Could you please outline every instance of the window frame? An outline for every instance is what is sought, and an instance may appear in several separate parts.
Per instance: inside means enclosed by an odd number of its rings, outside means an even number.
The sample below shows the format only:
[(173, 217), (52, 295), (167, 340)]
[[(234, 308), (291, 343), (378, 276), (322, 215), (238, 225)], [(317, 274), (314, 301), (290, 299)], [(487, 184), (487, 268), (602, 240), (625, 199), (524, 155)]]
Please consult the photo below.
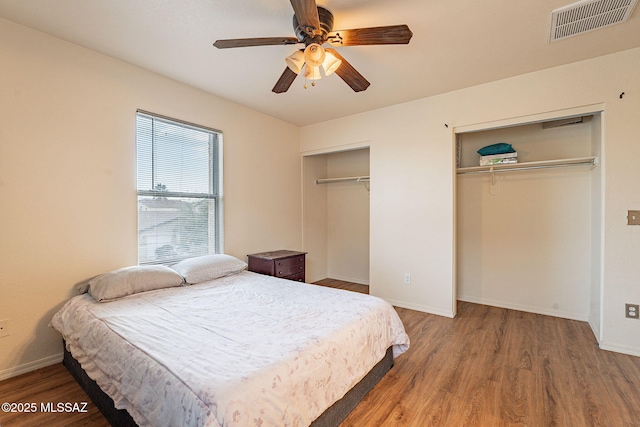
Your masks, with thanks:
[[(214, 206), (213, 223), (208, 222), (209, 230), (213, 225), (213, 245), (209, 244), (209, 254), (223, 253), (224, 249), (223, 228), (224, 221), (223, 216), (224, 211), (223, 206), (223, 134), (220, 130), (138, 109), (136, 113), (136, 133), (135, 137), (136, 167), (137, 235), (138, 265), (172, 264), (198, 254), (172, 258), (165, 261), (156, 259), (152, 261), (141, 262), (140, 255), (141, 238), (140, 233), (140, 203), (141, 197), (159, 197), (175, 199), (185, 198), (211, 200)], [(188, 128), (215, 135), (215, 141), (209, 141), (209, 186), (212, 192), (204, 193), (158, 190), (154, 189), (140, 190), (139, 174), (140, 162), (139, 157), (138, 120), (141, 116), (169, 124)], [(152, 157), (151, 161), (152, 167), (152, 186), (156, 186), (154, 172), (156, 160)], [(152, 155), (153, 157), (154, 143), (152, 139)]]

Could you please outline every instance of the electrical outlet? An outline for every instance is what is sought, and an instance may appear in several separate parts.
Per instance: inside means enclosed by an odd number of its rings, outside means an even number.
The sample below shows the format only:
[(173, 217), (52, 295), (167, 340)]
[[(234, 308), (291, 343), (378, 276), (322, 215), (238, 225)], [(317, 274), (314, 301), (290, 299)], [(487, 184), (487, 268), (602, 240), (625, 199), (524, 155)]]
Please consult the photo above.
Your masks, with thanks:
[(628, 318), (636, 319), (640, 319), (640, 305), (636, 304), (625, 304), (625, 317)]
[(8, 320), (4, 319), (6, 320), (0, 320), (0, 337), (10, 336), (9, 335), (8, 324)]
[(404, 276), (404, 283), (406, 284), (410, 284), (411, 282), (411, 274), (409, 273), (405, 273)]

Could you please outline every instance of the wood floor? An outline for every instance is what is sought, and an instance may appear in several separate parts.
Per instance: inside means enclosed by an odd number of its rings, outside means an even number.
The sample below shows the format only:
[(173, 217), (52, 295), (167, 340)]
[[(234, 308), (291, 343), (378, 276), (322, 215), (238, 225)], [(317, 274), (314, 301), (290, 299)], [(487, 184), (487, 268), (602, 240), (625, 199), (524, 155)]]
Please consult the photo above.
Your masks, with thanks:
[[(596, 426), (617, 427), (640, 426), (640, 358), (600, 350), (587, 323), (467, 303), (460, 303), (457, 318), (451, 319), (400, 308), (396, 308), (411, 339), (411, 348), (397, 359), (393, 368), (375, 387), (344, 421), (341, 427), (384, 426), (523, 426), (544, 427), (549, 426), (572, 427)], [(87, 402), (88, 398), (61, 364), (0, 382), (0, 402), (35, 402), (40, 410), (40, 402)], [(27, 426), (105, 426), (109, 425), (89, 401), (87, 413), (0, 413), (0, 427)], [(369, 287), (326, 279), (318, 284), (367, 293)]]

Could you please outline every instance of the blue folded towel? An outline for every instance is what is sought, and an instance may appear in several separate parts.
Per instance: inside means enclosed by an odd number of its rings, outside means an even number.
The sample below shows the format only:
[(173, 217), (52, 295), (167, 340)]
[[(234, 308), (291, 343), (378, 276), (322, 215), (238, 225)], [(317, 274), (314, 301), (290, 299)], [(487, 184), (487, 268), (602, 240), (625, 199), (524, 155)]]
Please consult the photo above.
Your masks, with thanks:
[(500, 154), (511, 153), (515, 152), (511, 144), (503, 143), (497, 143), (481, 148), (476, 152), (482, 156)]

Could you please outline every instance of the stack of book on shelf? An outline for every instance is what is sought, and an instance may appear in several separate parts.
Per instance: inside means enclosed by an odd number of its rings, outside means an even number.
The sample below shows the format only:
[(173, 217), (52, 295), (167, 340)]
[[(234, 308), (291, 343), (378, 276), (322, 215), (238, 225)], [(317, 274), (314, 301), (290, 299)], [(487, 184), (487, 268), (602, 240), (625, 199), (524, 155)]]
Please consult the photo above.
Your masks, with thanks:
[(486, 166), (504, 164), (510, 164), (517, 163), (517, 153), (513, 148), (511, 144), (501, 143), (497, 143), (484, 147), (477, 151), (480, 156), (480, 166)]

